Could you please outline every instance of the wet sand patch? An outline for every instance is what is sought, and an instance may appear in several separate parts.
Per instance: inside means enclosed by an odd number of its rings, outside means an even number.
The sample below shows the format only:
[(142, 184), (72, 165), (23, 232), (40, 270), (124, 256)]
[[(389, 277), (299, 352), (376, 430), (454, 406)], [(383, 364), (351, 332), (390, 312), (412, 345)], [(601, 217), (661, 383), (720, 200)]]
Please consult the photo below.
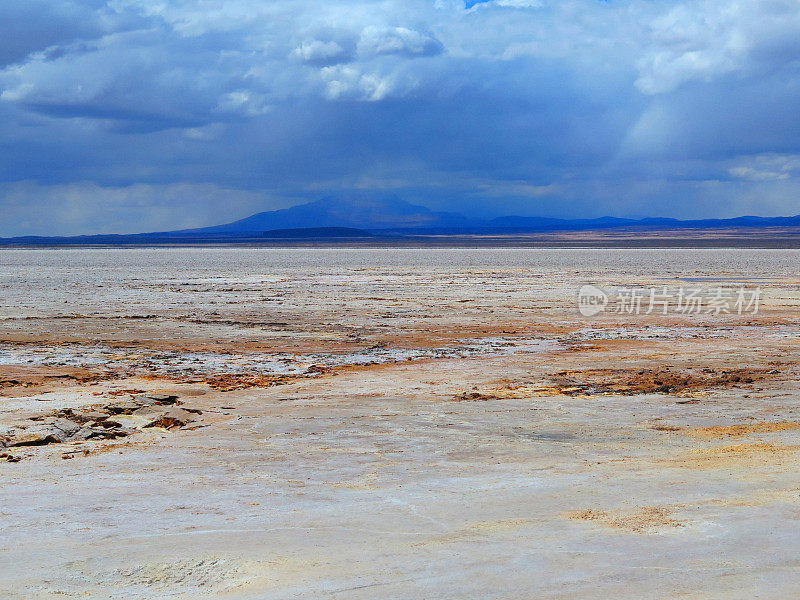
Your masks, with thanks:
[(574, 521), (586, 521), (628, 533), (643, 534), (657, 534), (672, 529), (685, 527), (685, 523), (673, 518), (674, 508), (663, 506), (653, 506), (651, 507), (640, 507), (631, 511), (605, 511), (594, 509), (588, 509), (563, 513), (561, 517)]
[(607, 369), (567, 370), (556, 373), (553, 379), (553, 388), (567, 395), (596, 395), (601, 394), (632, 395), (658, 393), (682, 393), (750, 384), (765, 379), (768, 374), (777, 374), (776, 370), (745, 368), (724, 369), (707, 367), (700, 369), (676, 369), (665, 367), (639, 369)]
[(685, 395), (717, 389), (748, 385), (778, 374), (779, 370), (748, 368), (726, 369), (719, 368), (679, 369), (664, 367), (638, 369), (597, 369), (565, 370), (548, 376), (537, 382), (525, 382), (463, 392), (455, 398), (461, 401), (474, 401), (504, 399), (516, 399), (540, 396), (579, 396), (659, 394), (680, 394)]
[(792, 431), (800, 429), (800, 422), (796, 421), (780, 421), (778, 422), (763, 422), (722, 426), (722, 425), (697, 428), (683, 431), (685, 434), (690, 436), (708, 439), (717, 439), (729, 437), (739, 437), (753, 434)]
[(85, 384), (113, 378), (111, 375), (86, 368), (45, 366), (39, 365), (34, 366), (18, 365), (0, 365), (0, 396), (14, 388), (34, 388), (56, 383), (61, 383), (69, 381)]
[(764, 442), (755, 442), (705, 448), (698, 448), (690, 450), (681, 457), (660, 461), (664, 464), (680, 468), (701, 469), (743, 469), (768, 466), (773, 467), (792, 467), (795, 463), (797, 456), (800, 451), (800, 445), (783, 445)]

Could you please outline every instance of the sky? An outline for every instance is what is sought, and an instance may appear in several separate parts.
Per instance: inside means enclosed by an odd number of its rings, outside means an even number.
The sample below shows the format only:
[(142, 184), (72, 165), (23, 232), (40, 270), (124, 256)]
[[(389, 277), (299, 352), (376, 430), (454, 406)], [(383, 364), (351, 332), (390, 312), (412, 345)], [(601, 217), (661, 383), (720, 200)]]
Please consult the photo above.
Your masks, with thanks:
[(474, 216), (623, 217), (665, 216), (681, 218), (800, 214), (800, 0), (426, 0), (27, 0), (0, 2), (0, 236), (156, 231), (216, 224), (353, 190), (394, 194), (413, 203)]

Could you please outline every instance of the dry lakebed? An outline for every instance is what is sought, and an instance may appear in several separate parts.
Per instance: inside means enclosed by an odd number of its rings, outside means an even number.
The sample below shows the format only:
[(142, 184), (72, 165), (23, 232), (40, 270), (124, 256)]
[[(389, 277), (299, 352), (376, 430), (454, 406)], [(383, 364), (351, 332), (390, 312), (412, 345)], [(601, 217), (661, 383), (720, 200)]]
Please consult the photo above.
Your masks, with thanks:
[[(85, 248), (0, 250), (0, 593), (4, 598), (457, 599), (736, 599), (797, 597), (800, 585), (800, 250), (395, 249)], [(576, 294), (587, 283), (609, 290), (721, 287), (761, 291), (758, 311), (683, 312), (606, 310), (587, 318), (578, 309)]]

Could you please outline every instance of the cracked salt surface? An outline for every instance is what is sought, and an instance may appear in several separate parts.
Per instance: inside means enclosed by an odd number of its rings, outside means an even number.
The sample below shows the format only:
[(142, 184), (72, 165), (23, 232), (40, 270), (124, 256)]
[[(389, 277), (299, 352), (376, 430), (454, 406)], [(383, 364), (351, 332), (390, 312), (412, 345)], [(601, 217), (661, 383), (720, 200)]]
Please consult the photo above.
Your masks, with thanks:
[(592, 328), (579, 330), (571, 335), (570, 339), (583, 341), (596, 340), (614, 340), (623, 339), (627, 340), (648, 339), (683, 339), (717, 337), (723, 337), (727, 333), (723, 331), (710, 331), (706, 328), (696, 327), (680, 327), (676, 328), (666, 327), (625, 327), (621, 328)]
[(775, 326), (748, 326), (744, 325), (734, 328), (688, 327), (631, 327), (609, 328), (586, 328), (573, 333), (567, 339), (571, 341), (620, 340), (675, 339), (697, 339), (728, 338), (732, 337), (743, 338), (752, 336), (765, 337), (798, 337), (797, 327), (783, 325)]
[(460, 345), (430, 349), (372, 348), (348, 354), (321, 353), (313, 354), (256, 354), (196, 353), (153, 351), (78, 345), (54, 348), (0, 348), (0, 365), (23, 365), (86, 368), (104, 368), (111, 372), (130, 375), (139, 374), (161, 374), (171, 376), (205, 375), (218, 373), (272, 375), (311, 375), (317, 372), (312, 368), (394, 363), (425, 359), (440, 359), (496, 356), (523, 353), (541, 352), (555, 349), (561, 345), (553, 340), (530, 340), (502, 338), (486, 338), (478, 340), (463, 340)]

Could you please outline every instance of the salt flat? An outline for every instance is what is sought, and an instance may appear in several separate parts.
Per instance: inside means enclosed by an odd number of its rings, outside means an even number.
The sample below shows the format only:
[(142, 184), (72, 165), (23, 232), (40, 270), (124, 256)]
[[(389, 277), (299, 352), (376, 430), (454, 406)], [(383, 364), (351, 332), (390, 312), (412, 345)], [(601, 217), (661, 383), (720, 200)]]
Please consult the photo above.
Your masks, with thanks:
[[(787, 598), (800, 587), (799, 408), (800, 252), (784, 250), (599, 250), (221, 249), (122, 249), (2, 250), (0, 256), (0, 434), (7, 448), (0, 448), (0, 590), (6, 598), (160, 598)], [(736, 286), (762, 289), (758, 314), (579, 314), (576, 293), (587, 282), (607, 289)]]

